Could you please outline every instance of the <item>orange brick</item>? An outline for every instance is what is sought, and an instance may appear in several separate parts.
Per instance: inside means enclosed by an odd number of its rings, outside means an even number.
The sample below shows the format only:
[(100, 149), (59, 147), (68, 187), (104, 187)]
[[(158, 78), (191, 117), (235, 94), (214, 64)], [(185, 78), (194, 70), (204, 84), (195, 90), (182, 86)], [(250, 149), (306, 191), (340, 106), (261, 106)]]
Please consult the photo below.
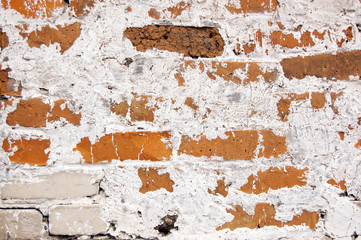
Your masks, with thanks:
[(211, 194), (215, 195), (219, 194), (225, 197), (228, 195), (228, 191), (229, 185), (226, 185), (224, 181), (224, 177), (223, 179), (217, 181), (217, 185), (215, 189), (214, 190), (208, 189), (208, 193)]
[(26, 18), (38, 18), (51, 17), (53, 12), (62, 9), (64, 6), (64, 1), (62, 0), (36, 0), (38, 1), (30, 0), (1, 0), (1, 2), (3, 6), (3, 8), (8, 9), (12, 9), (18, 12), (24, 16)]
[(148, 168), (150, 169), (144, 168), (139, 168), (138, 171), (138, 175), (142, 182), (142, 187), (138, 191), (144, 194), (151, 191), (155, 191), (160, 189), (163, 188), (167, 190), (169, 192), (173, 192), (173, 188), (174, 182), (170, 179), (170, 175), (169, 173), (159, 174), (158, 172), (159, 168)]
[[(68, 108), (68, 104), (66, 100), (62, 99), (55, 101), (54, 106), (48, 119), (48, 121), (59, 121), (61, 117), (62, 118), (65, 118), (68, 122), (73, 124), (74, 125), (80, 125), (81, 115), (82, 114), (76, 114), (69, 110), (71, 109)], [(65, 105), (63, 109), (62, 106), (62, 105)]]
[(4, 70), (1, 70), (1, 64), (0, 67), (0, 95), (10, 96), (14, 96), (18, 97), (21, 96), (21, 92), (22, 88), (20, 83), (13, 79), (8, 77), (8, 74), (11, 70), (8, 68)]
[[(280, 62), (284, 72), (286, 78), (293, 78), (302, 79), (306, 76), (315, 76), (321, 78), (333, 79), (340, 80), (350, 80), (350, 75), (357, 76), (361, 76), (361, 50), (354, 50), (356, 51), (342, 52), (338, 53), (334, 55), (328, 53), (326, 54), (320, 54), (311, 56), (288, 58), (284, 59)], [(346, 63), (353, 63), (351, 64), (344, 64)]]
[(331, 179), (327, 181), (327, 183), (340, 189), (346, 192), (346, 181), (344, 180), (340, 180), (342, 181), (337, 182), (333, 179)]
[(116, 133), (108, 134), (100, 138), (97, 142), (92, 145), (91, 144), (88, 137), (82, 139), (73, 150), (80, 152), (87, 163), (95, 163), (103, 161), (122, 160), (120, 161), (129, 160), (145, 160), (156, 161), (169, 160), (172, 153), (172, 147), (170, 144), (171, 133), (166, 131), (164, 132), (136, 132)]
[(11, 113), (9, 113), (7, 118), (6, 123), (13, 126), (18, 125), (26, 127), (46, 127), (47, 116), (51, 109), (50, 105), (45, 103), (39, 98), (34, 98), (32, 99), (24, 100), (20, 100), (15, 111)]
[[(256, 13), (273, 12), (277, 10), (278, 4), (277, 0), (251, 0), (253, 1), (245, 0), (229, 0), (228, 4), (225, 6), (229, 12), (230, 11), (233, 15), (235, 13), (239, 14), (240, 13), (246, 14), (247, 13)], [(239, 8), (234, 4), (231, 2), (237, 2), (240, 6)]]
[(223, 157), (224, 160), (234, 160), (239, 159), (250, 160), (256, 158), (255, 150), (257, 149), (259, 138), (259, 134), (262, 134), (263, 138), (263, 142), (261, 143), (264, 149), (260, 152), (258, 157), (263, 157), (270, 158), (271, 156), (276, 157), (287, 152), (285, 137), (275, 135), (269, 130), (262, 130), (259, 132), (255, 130), (246, 130), (242, 131), (225, 132), (227, 139), (222, 139), (218, 137), (212, 140), (208, 140), (205, 136), (201, 136), (199, 140), (193, 140), (186, 136), (182, 136), (181, 144), (178, 151), (178, 155), (183, 154), (191, 155), (197, 157), (205, 156), (209, 158), (215, 156)]
[(151, 8), (148, 12), (148, 14), (150, 17), (155, 19), (158, 20), (162, 18), (163, 19), (174, 19), (181, 15), (184, 10), (190, 9), (191, 5), (192, 4), (187, 4), (183, 1), (182, 1), (173, 6), (169, 7), (165, 9), (161, 10), (161, 12), (157, 11), (155, 8)]
[(0, 50), (4, 49), (5, 48), (9, 45), (9, 41), (8, 37), (6, 33), (2, 31), (2, 28), (0, 28)]
[(227, 209), (227, 212), (232, 214), (235, 218), (230, 222), (228, 222), (219, 227), (216, 228), (217, 231), (222, 230), (228, 228), (232, 231), (238, 228), (251, 228), (249, 229), (261, 228), (267, 226), (275, 226), (279, 227), (290, 226), (305, 225), (313, 229), (315, 228), (318, 221), (318, 212), (309, 212), (304, 209), (301, 215), (294, 216), (292, 220), (288, 222), (284, 222), (276, 220), (275, 217), (276, 211), (273, 205), (266, 203), (258, 203), (255, 208), (255, 215), (249, 215), (241, 206), (237, 205), (232, 208), (234, 209)]
[(301, 169), (297, 169), (291, 166), (287, 166), (283, 169), (281, 169), (276, 167), (272, 167), (265, 171), (258, 171), (256, 176), (252, 174), (248, 178), (248, 182), (239, 189), (239, 190), (249, 194), (254, 194), (267, 193), (271, 189), (275, 190), (283, 188), (291, 188), (294, 186), (304, 186), (307, 184), (306, 180), (305, 173), (308, 169), (307, 168)]
[(94, 7), (95, 0), (71, 0), (69, 6), (70, 8), (74, 13), (76, 17), (82, 17), (88, 15), (90, 9)]
[(355, 145), (355, 148), (361, 148), (361, 139), (359, 139)]
[(30, 48), (34, 47), (38, 48), (42, 45), (49, 46), (50, 44), (59, 43), (60, 47), (60, 53), (62, 54), (72, 46), (76, 39), (80, 36), (81, 28), (81, 23), (73, 23), (73, 24), (62, 26), (57, 24), (56, 28), (52, 28), (49, 26), (45, 26), (40, 30), (36, 30), (32, 32), (28, 33), (25, 30), (28, 28), (26, 26), (22, 26), (24, 27), (19, 29), (21, 30), (20, 34), (23, 38), (27, 38), (27, 42)]
[[(2, 148), (3, 148), (5, 152), (12, 153), (9, 157), (10, 161), (17, 163), (24, 164), (44, 166), (47, 164), (48, 157), (50, 152), (46, 153), (44, 151), (50, 147), (50, 139), (30, 139), (28, 140), (24, 138), (17, 140), (7, 138), (4, 139)], [(14, 153), (11, 149), (15, 147), (17, 148)]]

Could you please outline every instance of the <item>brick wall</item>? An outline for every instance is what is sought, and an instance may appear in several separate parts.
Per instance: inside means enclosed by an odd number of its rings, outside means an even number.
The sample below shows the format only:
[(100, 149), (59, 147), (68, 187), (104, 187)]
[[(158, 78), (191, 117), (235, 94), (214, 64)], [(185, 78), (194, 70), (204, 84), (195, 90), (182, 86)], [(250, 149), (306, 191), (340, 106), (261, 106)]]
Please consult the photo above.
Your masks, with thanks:
[(0, 0), (0, 123), (0, 239), (336, 239), (356, 239), (361, 232), (361, 0), (319, 0), (184, 0), (124, 1), (102, 0), (22, 0)]

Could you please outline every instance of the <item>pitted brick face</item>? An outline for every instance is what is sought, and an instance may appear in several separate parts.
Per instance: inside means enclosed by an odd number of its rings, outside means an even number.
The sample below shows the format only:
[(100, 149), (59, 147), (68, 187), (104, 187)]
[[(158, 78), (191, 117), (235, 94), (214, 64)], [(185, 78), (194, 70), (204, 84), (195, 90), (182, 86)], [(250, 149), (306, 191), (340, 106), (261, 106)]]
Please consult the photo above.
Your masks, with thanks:
[(186, 56), (195, 57), (214, 57), (222, 55), (224, 47), (224, 40), (216, 28), (208, 27), (188, 27), (160, 25), (152, 25), (140, 28), (127, 28), (124, 32), (124, 36), (128, 38), (136, 48), (139, 51), (144, 52), (149, 49), (153, 49), (166, 50), (166, 51), (182, 53)]

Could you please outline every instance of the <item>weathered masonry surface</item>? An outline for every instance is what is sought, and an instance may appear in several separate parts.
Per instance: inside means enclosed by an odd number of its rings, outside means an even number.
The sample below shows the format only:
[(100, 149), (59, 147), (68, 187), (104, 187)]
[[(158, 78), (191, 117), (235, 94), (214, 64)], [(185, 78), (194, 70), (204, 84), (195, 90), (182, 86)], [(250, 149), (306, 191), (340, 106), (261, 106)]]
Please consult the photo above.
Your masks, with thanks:
[(361, 0), (356, 0), (155, 0), (151, 1), (75, 0), (0, 0), (0, 239), (256, 239), (359, 239), (361, 234)]

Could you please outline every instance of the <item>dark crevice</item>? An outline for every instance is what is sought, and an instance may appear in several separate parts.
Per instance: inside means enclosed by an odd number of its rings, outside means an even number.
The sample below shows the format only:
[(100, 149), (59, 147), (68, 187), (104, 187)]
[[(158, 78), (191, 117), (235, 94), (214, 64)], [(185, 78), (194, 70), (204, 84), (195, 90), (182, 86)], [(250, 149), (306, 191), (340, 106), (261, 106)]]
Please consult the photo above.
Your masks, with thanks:
[(178, 215), (167, 215), (161, 219), (164, 222), (162, 223), (156, 227), (154, 229), (158, 231), (161, 235), (165, 236), (171, 233), (171, 230), (174, 229), (178, 230), (178, 227), (175, 227), (174, 225), (178, 217)]

